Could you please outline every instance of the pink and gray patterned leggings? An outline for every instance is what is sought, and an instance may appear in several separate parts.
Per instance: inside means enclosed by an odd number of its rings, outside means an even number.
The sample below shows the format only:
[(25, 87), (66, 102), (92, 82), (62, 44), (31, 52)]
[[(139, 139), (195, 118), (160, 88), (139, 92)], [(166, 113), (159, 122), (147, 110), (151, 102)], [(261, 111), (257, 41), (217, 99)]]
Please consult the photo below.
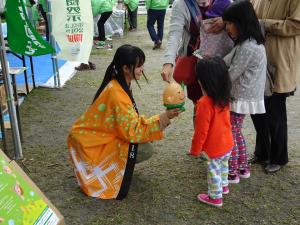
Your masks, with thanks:
[(246, 147), (246, 143), (241, 130), (242, 126), (245, 116), (244, 114), (239, 114), (234, 112), (230, 112), (230, 119), (232, 128), (232, 132), (234, 141), (234, 147), (231, 153), (231, 155), (229, 161), (229, 174), (232, 175), (239, 175), (239, 170), (249, 169), (247, 157)]

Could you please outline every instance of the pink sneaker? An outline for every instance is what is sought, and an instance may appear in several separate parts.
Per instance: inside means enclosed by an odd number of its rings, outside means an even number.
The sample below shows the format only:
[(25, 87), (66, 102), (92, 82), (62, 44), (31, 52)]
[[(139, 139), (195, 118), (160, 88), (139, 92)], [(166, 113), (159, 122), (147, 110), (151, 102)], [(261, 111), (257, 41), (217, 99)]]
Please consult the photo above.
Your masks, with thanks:
[(248, 169), (243, 169), (239, 170), (239, 177), (244, 178), (245, 179), (250, 177), (250, 170)]
[(207, 194), (199, 194), (197, 197), (199, 201), (213, 206), (220, 207), (223, 205), (223, 202), (222, 198), (214, 199), (210, 198)]
[(240, 179), (238, 175), (234, 175), (228, 174), (228, 182), (232, 184), (236, 184), (239, 183)]
[(224, 194), (228, 194), (229, 192), (229, 187), (227, 186), (222, 187), (223, 191), (221, 192)]

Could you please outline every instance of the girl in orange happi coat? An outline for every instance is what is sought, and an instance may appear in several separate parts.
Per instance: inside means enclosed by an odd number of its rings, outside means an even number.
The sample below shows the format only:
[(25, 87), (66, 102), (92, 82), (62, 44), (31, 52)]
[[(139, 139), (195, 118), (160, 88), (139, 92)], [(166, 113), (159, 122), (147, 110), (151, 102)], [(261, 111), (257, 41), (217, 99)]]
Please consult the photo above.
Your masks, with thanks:
[(117, 199), (122, 200), (128, 193), (135, 164), (138, 151), (138, 144), (163, 139), (163, 131), (170, 123), (170, 119), (179, 115), (180, 111), (179, 109), (168, 110), (158, 115), (155, 115), (148, 118), (143, 115), (139, 115), (131, 90), (131, 81), (140, 79), (142, 74), (145, 78), (143, 71), (143, 65), (146, 57), (140, 48), (129, 45), (123, 45), (117, 49), (113, 60), (107, 69), (102, 83), (95, 96), (93, 103), (82, 116), (80, 116), (72, 127), (68, 139), (68, 145), (74, 170), (79, 184), (82, 190), (86, 195), (102, 199)]

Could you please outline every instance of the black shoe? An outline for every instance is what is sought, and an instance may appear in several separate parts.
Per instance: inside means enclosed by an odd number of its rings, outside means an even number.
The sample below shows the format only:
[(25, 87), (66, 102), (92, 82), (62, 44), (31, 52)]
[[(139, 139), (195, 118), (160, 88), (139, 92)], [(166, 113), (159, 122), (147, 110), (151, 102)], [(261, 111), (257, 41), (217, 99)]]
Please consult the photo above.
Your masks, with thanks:
[(96, 69), (96, 65), (93, 63), (89, 61), (88, 63), (91, 70), (95, 70)]
[(281, 169), (281, 165), (275, 164), (268, 164), (265, 168), (266, 172), (271, 173), (273, 173), (279, 171)]
[(265, 160), (261, 159), (254, 155), (253, 157), (248, 160), (248, 163), (251, 164), (262, 164), (263, 165), (267, 163), (267, 160)]
[(78, 71), (91, 70), (91, 69), (89, 65), (89, 64), (82, 63), (77, 67), (74, 68)]
[(160, 41), (156, 42), (154, 45), (153, 50), (158, 49), (160, 49), (162, 44), (162, 42)]

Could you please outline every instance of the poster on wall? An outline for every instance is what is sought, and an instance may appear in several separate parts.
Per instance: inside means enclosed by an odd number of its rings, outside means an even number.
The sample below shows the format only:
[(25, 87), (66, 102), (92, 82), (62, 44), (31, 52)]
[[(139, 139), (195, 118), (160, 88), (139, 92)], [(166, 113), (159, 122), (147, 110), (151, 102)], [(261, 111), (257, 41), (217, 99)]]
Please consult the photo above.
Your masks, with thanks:
[(59, 46), (61, 50), (58, 55), (58, 57), (67, 60), (71, 61), (75, 61), (84, 63), (88, 63), (89, 58), (93, 43), (93, 19), (91, 5), (91, 1), (81, 0), (51, 0), (52, 18), (52, 25), (53, 35)]
[(23, 171), (16, 162), (9, 160), (4, 153), (0, 149), (0, 224), (11, 225), (64, 225), (64, 218), (60, 213)]

